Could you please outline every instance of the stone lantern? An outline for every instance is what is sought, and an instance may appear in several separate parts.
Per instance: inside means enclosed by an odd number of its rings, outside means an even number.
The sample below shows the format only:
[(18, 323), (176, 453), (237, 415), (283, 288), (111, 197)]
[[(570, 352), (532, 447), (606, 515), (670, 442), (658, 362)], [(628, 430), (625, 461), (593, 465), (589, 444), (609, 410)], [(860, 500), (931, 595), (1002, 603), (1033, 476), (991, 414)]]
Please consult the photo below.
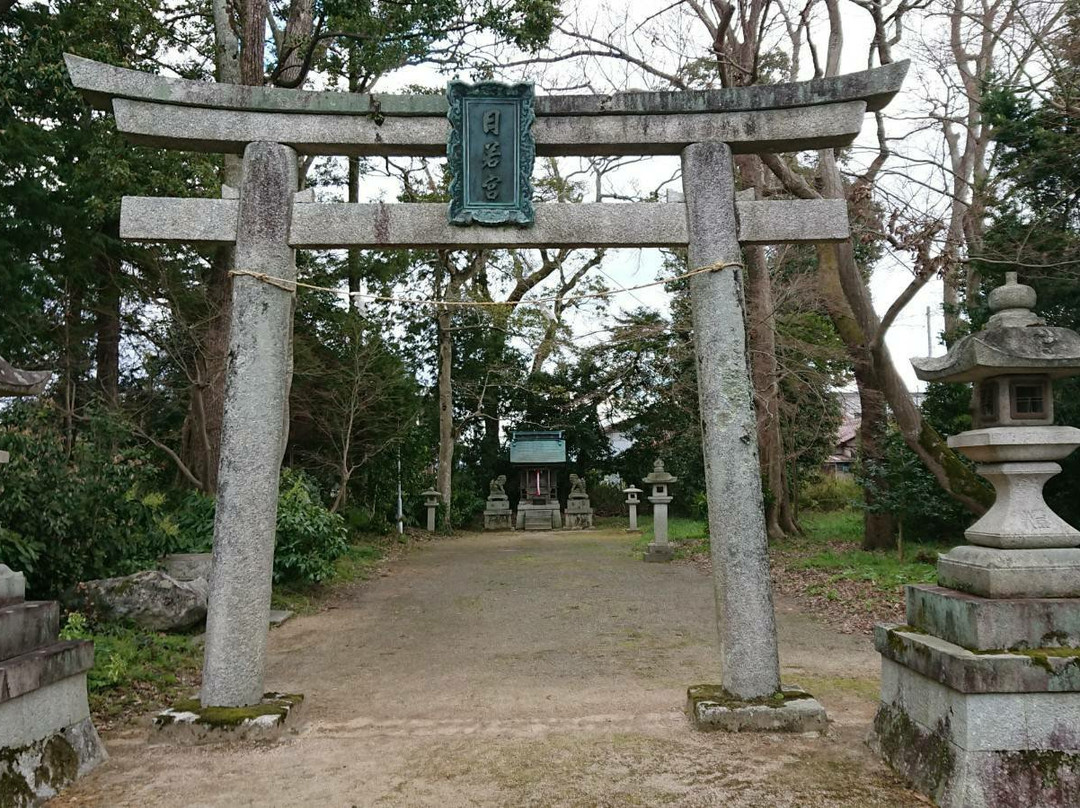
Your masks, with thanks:
[(938, 586), (907, 586), (907, 626), (877, 626), (874, 643), (882, 656), (882, 694), (872, 741), (886, 761), (944, 808), (1028, 805), (1055, 806), (1080, 805), (1080, 614), (1080, 533), (1051, 511), (1043, 499), (1043, 484), (1061, 470), (1058, 463), (1080, 445), (1080, 428), (1053, 426), (1052, 380), (1080, 374), (1080, 335), (1066, 328), (1048, 327), (1032, 313), (1036, 293), (1008, 272), (1006, 284), (992, 291), (988, 300), (993, 313), (984, 330), (960, 339), (944, 357), (912, 360), (920, 380), (973, 383), (974, 429), (949, 437), (948, 444), (977, 463), (977, 472), (992, 482), (997, 493), (993, 506), (964, 533), (969, 543), (938, 557)]
[(668, 541), (668, 518), (667, 508), (672, 499), (668, 491), (669, 486), (676, 482), (677, 478), (665, 471), (663, 461), (658, 459), (654, 464), (653, 471), (644, 479), (644, 483), (651, 486), (652, 492), (648, 499), (653, 505), (654, 540), (649, 545), (644, 559), (649, 562), (669, 562), (673, 556), (673, 550)]
[(424, 502), (427, 512), (427, 532), (434, 532), (436, 523), (436, 512), (441, 500), (441, 493), (434, 489), (430, 489), (423, 492)]
[(640, 495), (644, 491), (632, 485), (623, 491), (627, 496), (626, 503), (629, 510), (629, 526), (627, 531), (636, 533), (640, 531), (637, 524), (637, 510), (640, 503)]

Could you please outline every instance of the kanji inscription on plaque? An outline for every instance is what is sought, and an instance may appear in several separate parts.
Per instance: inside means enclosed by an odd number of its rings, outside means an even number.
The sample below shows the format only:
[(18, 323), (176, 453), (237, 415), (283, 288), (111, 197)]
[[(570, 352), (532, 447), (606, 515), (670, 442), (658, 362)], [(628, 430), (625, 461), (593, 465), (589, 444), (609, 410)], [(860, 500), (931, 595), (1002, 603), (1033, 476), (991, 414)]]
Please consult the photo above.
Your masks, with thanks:
[(479, 224), (488, 225), (514, 224), (528, 226), (534, 222), (531, 175), (535, 158), (535, 148), (531, 128), (534, 117), (532, 83), (511, 84), (495, 82), (472, 84), (455, 81), (448, 84), (449, 117), (451, 132), (447, 150), (451, 177), (450, 223), (461, 225)]

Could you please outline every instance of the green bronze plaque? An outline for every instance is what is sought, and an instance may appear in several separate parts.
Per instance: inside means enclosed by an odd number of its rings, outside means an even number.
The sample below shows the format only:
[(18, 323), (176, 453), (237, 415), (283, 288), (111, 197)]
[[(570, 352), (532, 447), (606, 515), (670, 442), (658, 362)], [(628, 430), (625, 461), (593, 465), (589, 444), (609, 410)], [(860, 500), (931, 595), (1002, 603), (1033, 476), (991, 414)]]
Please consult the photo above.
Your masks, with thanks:
[(475, 84), (453, 81), (448, 86), (449, 117), (451, 130), (447, 151), (451, 178), (449, 219), (452, 224), (463, 225), (479, 224), (488, 225), (515, 224), (527, 227), (534, 222), (531, 179), (535, 154), (535, 145), (531, 131), (534, 118), (534, 92), (532, 83), (508, 84), (489, 82)]

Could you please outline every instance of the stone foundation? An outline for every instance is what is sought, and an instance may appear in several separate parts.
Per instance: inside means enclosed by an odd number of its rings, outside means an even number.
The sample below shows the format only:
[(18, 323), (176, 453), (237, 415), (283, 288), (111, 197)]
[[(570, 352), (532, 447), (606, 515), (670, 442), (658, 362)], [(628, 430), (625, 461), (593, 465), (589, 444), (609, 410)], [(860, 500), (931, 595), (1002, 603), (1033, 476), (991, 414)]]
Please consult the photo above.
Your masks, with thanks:
[(304, 699), (301, 694), (265, 693), (260, 703), (245, 707), (202, 707), (198, 699), (183, 701), (155, 715), (150, 743), (170, 743), (186, 745), (239, 741), (273, 741), (287, 731), (296, 729)]
[(579, 495), (571, 494), (568, 500), (565, 515), (565, 528), (570, 529), (591, 529), (593, 525), (593, 511), (588, 497)]
[(86, 672), (92, 667), (94, 658), (92, 642), (58, 640), (59, 608), (55, 602), (25, 602), (20, 589), (10, 591), (7, 605), (0, 607), (0, 805), (4, 808), (29, 808), (56, 796), (63, 787), (104, 761), (108, 756), (91, 722), (87, 697)]
[(674, 551), (671, 545), (666, 543), (650, 543), (644, 556), (644, 562), (662, 563), (671, 561), (674, 556)]
[(869, 743), (890, 766), (943, 808), (1059, 808), (1080, 805), (1080, 693), (963, 693), (883, 657), (882, 696)]
[(484, 530), (505, 531), (514, 530), (513, 516), (508, 499), (505, 495), (500, 497), (494, 495), (488, 497), (484, 514)]
[(687, 710), (694, 728), (705, 731), (754, 732), (826, 733), (828, 721), (824, 707), (808, 693), (796, 687), (786, 687), (770, 698), (747, 701), (738, 699), (717, 685), (699, 685), (687, 689)]

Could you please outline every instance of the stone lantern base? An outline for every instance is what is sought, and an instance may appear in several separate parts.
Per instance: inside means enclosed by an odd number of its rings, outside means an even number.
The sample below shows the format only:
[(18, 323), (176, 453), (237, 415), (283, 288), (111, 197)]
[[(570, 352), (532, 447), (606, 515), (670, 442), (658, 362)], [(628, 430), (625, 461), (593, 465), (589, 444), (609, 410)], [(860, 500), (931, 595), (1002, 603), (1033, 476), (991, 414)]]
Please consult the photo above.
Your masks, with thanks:
[(882, 693), (870, 743), (886, 762), (944, 808), (1010, 808), (1018, 806), (1080, 806), (1080, 600), (1045, 598), (989, 598), (933, 586), (907, 587), (907, 626), (877, 626), (874, 643), (882, 656)]

